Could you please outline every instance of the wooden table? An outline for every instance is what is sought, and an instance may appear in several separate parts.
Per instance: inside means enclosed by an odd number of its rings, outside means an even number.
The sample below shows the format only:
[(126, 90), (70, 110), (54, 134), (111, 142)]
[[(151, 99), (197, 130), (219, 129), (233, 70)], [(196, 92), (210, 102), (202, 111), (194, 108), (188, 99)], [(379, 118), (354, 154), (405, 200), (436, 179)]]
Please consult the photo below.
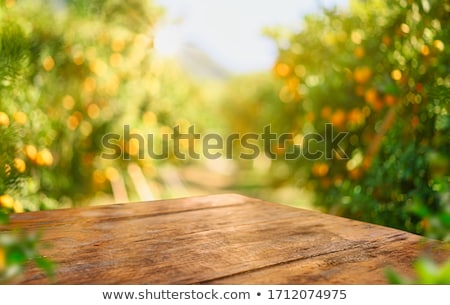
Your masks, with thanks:
[[(43, 241), (52, 245), (50, 249), (45, 249), (41, 252), (57, 263), (57, 283), (64, 284), (289, 284), (372, 284), (385, 283), (384, 269), (389, 264), (405, 275), (412, 274), (411, 264), (424, 249), (441, 261), (450, 255), (450, 250), (437, 241), (425, 241), (419, 236), (397, 230), (306, 210), (299, 209), (232, 194), (181, 199), (35, 212), (13, 215), (11, 224), (5, 229), (16, 227), (43, 231)], [(26, 284), (38, 284), (49, 282), (39, 269), (31, 266), (19, 282)]]

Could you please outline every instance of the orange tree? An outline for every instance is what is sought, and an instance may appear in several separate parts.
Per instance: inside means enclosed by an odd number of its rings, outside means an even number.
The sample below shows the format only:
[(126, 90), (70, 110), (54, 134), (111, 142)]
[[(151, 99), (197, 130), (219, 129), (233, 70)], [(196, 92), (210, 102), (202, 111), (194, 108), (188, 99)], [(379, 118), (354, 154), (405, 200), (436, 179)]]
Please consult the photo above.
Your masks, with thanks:
[[(2, 82), (0, 105), (0, 125), (12, 141), (2, 141), (2, 151), (11, 173), (9, 181), (17, 174), (22, 174), (22, 179), (9, 184), (0, 183), (0, 196), (7, 195), (5, 202), (12, 198), (18, 209), (32, 210), (52, 208), (63, 205), (69, 206), (94, 196), (98, 192), (110, 192), (109, 181), (126, 169), (126, 163), (119, 160), (106, 160), (100, 156), (105, 149), (102, 145), (102, 137), (111, 131), (121, 135), (125, 124), (129, 125), (133, 132), (150, 132), (157, 135), (163, 132), (169, 132), (174, 125), (194, 120), (196, 115), (186, 102), (198, 103), (202, 101), (198, 91), (190, 80), (175, 66), (155, 58), (153, 51), (153, 39), (156, 23), (162, 12), (146, 1), (137, 0), (124, 2), (110, 0), (102, 1), (69, 0), (56, 3), (43, 1), (11, 1), (2, 2), (0, 17), (5, 29), (2, 33)], [(147, 168), (150, 174), (155, 171), (151, 160), (138, 160), (135, 146), (123, 142), (123, 136), (118, 144), (124, 153)], [(14, 58), (5, 57), (8, 49)], [(17, 81), (13, 82), (11, 72)]]
[[(109, 132), (122, 133), (124, 124), (128, 124), (133, 129), (155, 133), (170, 132), (170, 127), (193, 118), (197, 114), (187, 108), (186, 101), (200, 102), (199, 94), (190, 81), (176, 67), (154, 58), (153, 53), (153, 39), (155, 24), (162, 12), (146, 0), (122, 1), (109, 0), (99, 1), (71, 0), (64, 1), (5, 0), (0, 3), (0, 222), (7, 221), (9, 213), (54, 208), (60, 206), (71, 206), (90, 198), (98, 192), (111, 192), (109, 180), (113, 179), (127, 166), (126, 161), (102, 159), (102, 137)], [(10, 277), (17, 273), (26, 261), (33, 258), (44, 267), (48, 267), (48, 262), (39, 257), (36, 250), (37, 235), (15, 235), (11, 233), (0, 235), (0, 280)], [(143, 165), (145, 173), (154, 173), (154, 165), (151, 160), (137, 160), (136, 149), (124, 152)], [(122, 136), (121, 149), (134, 147), (125, 143)]]
[(354, 0), (349, 11), (325, 10), (323, 14), (305, 17), (302, 31), (289, 35), (273, 34), (279, 45), (279, 56), (274, 68), (275, 74), (285, 82), (279, 93), (281, 109), (296, 107), (285, 119), (291, 123), (290, 131), (302, 135), (311, 132), (325, 133), (325, 123), (332, 123), (336, 132), (345, 131), (349, 133), (340, 144), (348, 158), (336, 153), (331, 159), (286, 161), (298, 171), (306, 170), (310, 187), (315, 191), (317, 204), (336, 214), (399, 228), (444, 239), (450, 238), (449, 174), (450, 134), (449, 103), (450, 93), (450, 47), (445, 43), (450, 41), (449, 4), (444, 1), (384, 1), (380, 0), (362, 1)]
[[(18, 174), (22, 174), (22, 179), (9, 184), (0, 182), (0, 196), (7, 194), (4, 205), (10, 206), (10, 196), (19, 210), (32, 210), (53, 208), (87, 201), (98, 193), (110, 192), (110, 180), (125, 172), (129, 161), (139, 162), (148, 178), (155, 178), (155, 169), (159, 164), (168, 160), (140, 160), (135, 141), (127, 142), (122, 135), (124, 125), (129, 125), (132, 133), (153, 133), (157, 142), (161, 142), (161, 133), (170, 133), (175, 125), (187, 126), (193, 122), (206, 121), (207, 116), (197, 110), (203, 105), (204, 98), (199, 86), (174, 63), (154, 56), (153, 39), (156, 21), (161, 17), (162, 11), (146, 1), (138, 0), (123, 2), (111, 0), (101, 1), (71, 0), (50, 3), (46, 1), (1, 1), (0, 20), (3, 25), (0, 74), (1, 79), (0, 118), (1, 131), (8, 132), (10, 141), (3, 137), (1, 151), (10, 172), (10, 182)], [(102, 137), (112, 131), (121, 136), (114, 147), (119, 147), (124, 154), (115, 160), (102, 159), (103, 148)], [(173, 156), (168, 156), (171, 161), (179, 163)]]
[[(18, 87), (26, 85), (25, 75), (27, 71), (29, 55), (29, 42), (24, 31), (15, 21), (5, 17), (5, 7), (11, 6), (12, 3), (2, 3), (3, 7), (0, 7), (0, 140), (0, 225), (8, 221), (8, 214), (12, 212), (23, 212), (23, 206), (17, 198), (17, 195), (20, 191), (27, 167), (26, 163), (21, 155), (21, 142), (20, 138), (23, 134), (27, 118), (26, 114), (21, 110), (12, 108), (10, 97), (15, 95), (19, 91)], [(33, 260), (50, 275), (52, 271), (52, 264), (40, 256), (37, 250), (38, 235), (32, 234), (24, 234), (20, 232), (3, 233), (3, 231), (0, 235), (0, 283), (11, 278), (20, 272), (26, 260)]]
[[(106, 133), (113, 130), (119, 123), (129, 105), (138, 105), (144, 98), (137, 88), (142, 85), (143, 74), (148, 72), (152, 39), (152, 27), (159, 12), (141, 1), (122, 3), (115, 1), (69, 1), (59, 3), (60, 8), (48, 3), (36, 1), (18, 1), (8, 12), (7, 18), (16, 20), (26, 31), (29, 42), (29, 57), (27, 69), (28, 86), (9, 96), (9, 112), (22, 111), (29, 118), (24, 133), (21, 138), (23, 158), (29, 167), (28, 172), (33, 179), (27, 181), (28, 193), (22, 195), (29, 209), (50, 208), (55, 206), (57, 202), (74, 202), (108, 186), (100, 171), (103, 165), (99, 156), (102, 150), (101, 137)], [(32, 196), (37, 191), (40, 197)]]

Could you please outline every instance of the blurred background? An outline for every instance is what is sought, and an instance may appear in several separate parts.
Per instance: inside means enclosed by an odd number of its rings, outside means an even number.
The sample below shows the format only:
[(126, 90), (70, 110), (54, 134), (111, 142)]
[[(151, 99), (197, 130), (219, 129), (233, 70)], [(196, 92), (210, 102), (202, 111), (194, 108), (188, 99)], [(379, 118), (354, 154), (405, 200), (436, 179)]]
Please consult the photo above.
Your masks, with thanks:
[[(450, 240), (449, 138), (450, 36), (449, 17), (450, 5), (447, 1), (419, 0), (255, 1), (243, 1), (51, 0), (1, 0), (0, 11), (0, 216), (4, 222), (10, 213), (39, 210), (232, 192), (389, 226), (444, 240)], [(232, 158), (179, 160), (172, 152), (166, 160), (139, 157), (141, 146), (133, 139), (116, 142), (124, 154), (112, 161), (101, 156), (107, 150), (101, 138), (108, 133), (123, 135), (123, 126), (129, 124), (132, 134), (153, 134), (156, 152), (164, 145), (161, 135), (172, 133), (174, 125), (186, 132), (192, 124), (200, 134), (262, 133), (268, 123), (274, 132), (293, 134), (287, 147), (264, 147), (256, 141), (262, 151), (270, 149), (281, 157), (273, 160), (262, 154), (251, 160)], [(304, 158), (286, 160), (280, 156), (310, 132), (325, 134), (325, 123), (332, 123), (335, 130), (350, 133), (341, 143), (349, 160), (337, 154), (330, 159), (308, 160)], [(181, 149), (186, 153), (189, 147), (181, 141)], [(236, 156), (245, 149), (235, 145)], [(202, 142), (194, 140), (199, 150)]]

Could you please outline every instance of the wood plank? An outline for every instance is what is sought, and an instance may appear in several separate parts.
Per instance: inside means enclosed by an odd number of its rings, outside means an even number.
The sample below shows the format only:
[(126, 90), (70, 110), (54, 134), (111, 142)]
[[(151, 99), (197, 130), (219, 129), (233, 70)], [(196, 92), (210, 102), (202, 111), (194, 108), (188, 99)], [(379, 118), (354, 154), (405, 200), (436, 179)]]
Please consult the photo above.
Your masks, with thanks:
[(236, 283), (245, 284), (321, 284), (325, 285), (332, 284), (387, 284), (385, 274), (386, 268), (391, 267), (404, 276), (414, 277), (411, 265), (420, 253), (430, 253), (436, 259), (441, 261), (448, 257), (449, 250), (432, 244), (417, 245), (417, 241), (406, 239), (387, 244), (381, 241), (360, 244), (352, 248), (337, 251), (304, 259), (300, 259), (230, 276), (203, 282), (210, 284), (232, 284)]
[[(361, 284), (384, 283), (384, 267), (391, 264), (403, 272), (411, 273), (411, 263), (425, 246), (437, 259), (443, 259), (450, 254), (450, 250), (443, 248), (441, 243), (434, 241), (423, 242), (420, 236), (392, 229), (319, 213), (266, 202), (237, 195), (221, 195), (153, 202), (40, 212), (14, 215), (12, 227), (19, 226), (44, 230), (43, 240), (53, 246), (49, 249), (44, 249), (43, 253), (58, 263), (57, 276), (59, 284), (134, 284), (255, 283), (273, 284), (280, 283), (300, 283), (356, 283)], [(48, 283), (43, 274), (35, 268), (30, 268), (20, 282), (26, 284)]]
[[(103, 220), (111, 220), (123, 218), (131, 218), (150, 217), (156, 215), (160, 215), (202, 209), (208, 209), (218, 207), (243, 204), (249, 201), (248, 197), (243, 196), (236, 194), (229, 194), (225, 197), (221, 195), (215, 195), (165, 200), (159, 200), (147, 202), (125, 203), (119, 203), (110, 205), (94, 206), (66, 209), (61, 209), (15, 214), (11, 215), (11, 223), (8, 228), (22, 227), (31, 229), (44, 227), (48, 225), (54, 226), (77, 222), (81, 219), (87, 221), (92, 220), (96, 222)], [(7, 228), (0, 225), (0, 231)], [(250, 199), (254, 201), (258, 199)]]

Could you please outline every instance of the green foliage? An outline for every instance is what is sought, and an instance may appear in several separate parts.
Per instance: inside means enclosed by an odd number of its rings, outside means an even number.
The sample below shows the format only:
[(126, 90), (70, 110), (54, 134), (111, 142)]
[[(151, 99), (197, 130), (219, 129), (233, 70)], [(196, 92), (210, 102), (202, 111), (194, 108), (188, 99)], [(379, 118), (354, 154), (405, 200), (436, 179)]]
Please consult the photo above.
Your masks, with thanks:
[[(0, 140), (0, 224), (8, 223), (10, 212), (22, 212), (23, 208), (21, 203), (13, 197), (19, 193), (24, 181), (24, 173), (26, 169), (26, 164), (24, 160), (19, 158), (21, 145), (20, 139), (23, 135), (24, 112), (16, 112), (13, 121), (8, 114), (11, 105), (10, 101), (26, 82), (30, 53), (30, 42), (27, 38), (25, 33), (18, 23), (9, 17), (3, 6), (0, 11)], [(6, 282), (14, 278), (21, 273), (29, 261), (34, 261), (50, 276), (53, 271), (52, 263), (39, 255), (38, 249), (39, 235), (22, 232), (2, 232), (0, 236), (0, 283)]]
[[(79, 204), (99, 193), (111, 191), (109, 181), (127, 166), (121, 160), (105, 160), (100, 157), (103, 150), (101, 139), (106, 133), (115, 132), (121, 134), (123, 125), (128, 124), (135, 128), (145, 128), (156, 134), (163, 128), (182, 120), (181, 116), (176, 117), (171, 113), (172, 107), (176, 107), (190, 95), (195, 95), (190, 82), (174, 67), (153, 59), (153, 26), (162, 11), (146, 1), (49, 1), (6, 1), (0, 8), (0, 222), (7, 223), (10, 213), (54, 208)], [(10, 279), (22, 271), (27, 261), (34, 260), (36, 264), (48, 273), (52, 270), (52, 264), (38, 254), (38, 236), (30, 233), (4, 233), (0, 251), (0, 265), (3, 279)], [(153, 169), (150, 160), (138, 160), (146, 165), (150, 174)], [(132, 158), (136, 160), (136, 151), (126, 151)], [(162, 86), (173, 87), (170, 91), (163, 90)], [(178, 86), (174, 85), (174, 79), (179, 81)], [(119, 143), (123, 149), (125, 143)]]
[[(159, 161), (139, 158), (139, 151), (135, 144), (122, 138), (115, 143), (127, 159), (108, 160), (100, 156), (106, 151), (101, 138), (108, 133), (122, 134), (124, 125), (129, 125), (133, 133), (153, 134), (158, 142), (160, 133), (171, 133), (173, 125), (187, 126), (198, 118), (198, 108), (202, 107), (203, 95), (194, 82), (182, 72), (177, 65), (155, 57), (153, 53), (154, 26), (163, 11), (144, 0), (120, 1), (113, 0), (91, 1), (84, 0), (52, 1), (23, 0), (19, 1), (5, 1), (0, 7), (0, 219), (3, 224), (8, 221), (10, 213), (81, 205), (112, 192), (112, 184), (126, 173), (130, 161), (139, 165), (148, 179), (154, 179)], [(11, 260), (7, 255), (1, 267), (10, 275), (20, 271), (25, 261), (33, 260), (46, 271), (50, 265), (37, 254), (37, 239), (26, 234), (6, 235), (13, 241), (0, 249), (9, 256), (9, 249), (23, 249), (22, 261)], [(167, 162), (181, 162), (171, 157)]]
[[(295, 142), (312, 132), (324, 134), (325, 124), (332, 123), (336, 131), (349, 132), (348, 136), (340, 143), (350, 160), (336, 154), (330, 159), (308, 160), (304, 158), (293, 160), (278, 159), (270, 161), (269, 169), (271, 192), (277, 190), (280, 186), (293, 185), (311, 190), (315, 195), (315, 205), (330, 213), (410, 231), (438, 239), (450, 241), (450, 105), (450, 49), (447, 43), (450, 39), (449, 6), (446, 1), (390, 1), (380, 0), (360, 1), (354, 0), (349, 11), (326, 10), (321, 14), (304, 18), (301, 32), (293, 33), (283, 28), (266, 31), (278, 42), (279, 56), (272, 70), (282, 83), (273, 80), (262, 81), (258, 74), (231, 82), (229, 96), (225, 103), (233, 110), (226, 113), (232, 131), (259, 132), (270, 122), (275, 132), (293, 134)], [(390, 269), (386, 272), (391, 283), (419, 283), (436, 284), (449, 283), (449, 261), (440, 266), (428, 259), (421, 258), (415, 264), (417, 279), (406, 279)], [(258, 169), (254, 161), (252, 170)]]
[[(192, 115), (192, 110), (186, 111), (186, 116), (174, 115), (172, 109), (188, 109), (184, 102), (191, 99), (199, 100), (192, 84), (176, 67), (154, 58), (152, 53), (154, 25), (162, 11), (145, 1), (90, 1), (79, 0), (66, 2), (28, 1), (11, 2), (0, 9), (1, 39), (0, 74), (2, 87), (0, 91), (0, 132), (16, 132), (19, 136), (3, 143), (10, 146), (8, 151), (2, 147), (1, 153), (9, 158), (1, 161), (20, 163), (22, 178), (20, 184), (10, 176), (10, 184), (0, 180), (0, 195), (9, 194), (28, 211), (80, 204), (98, 194), (111, 192), (109, 181), (116, 176), (112, 174), (126, 169), (127, 165), (119, 160), (105, 160), (99, 157), (103, 151), (102, 136), (111, 132), (121, 134), (123, 125), (129, 124), (134, 132), (144, 133), (144, 129), (156, 135)], [(123, 153), (137, 161), (137, 155), (134, 149)], [(119, 142), (121, 149), (134, 146)], [(138, 160), (150, 168), (150, 160)], [(12, 163), (7, 168), (15, 169)]]
[[(198, 117), (197, 107), (201, 107), (203, 96), (194, 83), (176, 65), (153, 57), (153, 47), (154, 23), (161, 14), (161, 10), (144, 1), (84, 1), (78, 0), (58, 3), (41, 1), (12, 1), (0, 9), (3, 45), (0, 60), (3, 87), (0, 93), (0, 124), (3, 132), (17, 132), (18, 137), (3, 142), (11, 147), (8, 151), (2, 147), (2, 152), (11, 160), (20, 159), (24, 178), (19, 192), (13, 195), (21, 200), (25, 210), (47, 209), (80, 202), (100, 192), (109, 192), (109, 173), (122, 170), (127, 165), (117, 160), (105, 160), (99, 157), (104, 150), (101, 140), (104, 135), (111, 132), (121, 134), (125, 124), (129, 124), (134, 132), (157, 134), (169, 132), (174, 125), (188, 125)], [(128, 143), (119, 142), (121, 149), (132, 147), (131, 151), (125, 151), (124, 155), (148, 167), (153, 167), (152, 160), (138, 160), (134, 147)], [(4, 193), (13, 193), (5, 184), (0, 189)]]
[(40, 243), (38, 234), (33, 233), (33, 234), (20, 231), (16, 232), (6, 233), (0, 233), (0, 284), (12, 280), (22, 273), (24, 269), (30, 261), (34, 262), (37, 266), (43, 270), (51, 280), (54, 276), (55, 266), (51, 261), (39, 254)]
[(14, 81), (16, 77), (21, 75), (23, 70), (26, 68), (26, 60), (28, 56), (27, 52), (29, 48), (27, 44), (28, 42), (23, 31), (16, 23), (6, 20), (2, 20), (0, 37), (0, 53), (3, 55), (0, 59), (0, 86), (4, 87), (10, 85), (12, 81)]
[(324, 133), (325, 123), (332, 123), (337, 131), (348, 131), (349, 135), (340, 143), (350, 160), (337, 155), (331, 159), (286, 161), (289, 167), (298, 169), (285, 179), (297, 183), (295, 173), (302, 173), (301, 181), (309, 181), (306, 185), (316, 193), (316, 204), (335, 214), (398, 228), (445, 240), (450, 239), (450, 187), (449, 171), (450, 149), (449, 96), (450, 92), (449, 67), (450, 49), (446, 44), (450, 38), (448, 13), (450, 8), (444, 1), (397, 1), (352, 1), (351, 11), (329, 10), (320, 15), (307, 16), (300, 32), (289, 35), (279, 32), (271, 33), (279, 43), (279, 56), (273, 72), (285, 82), (279, 92), (278, 113), (287, 113), (285, 131), (302, 136), (311, 132)]
[(14, 165), (14, 157), (17, 152), (17, 147), (14, 145), (18, 136), (17, 131), (12, 128), (6, 128), (0, 125), (0, 137), (2, 140), (0, 143), (0, 168), (5, 169), (0, 172), (0, 194), (5, 194), (9, 190), (13, 190), (19, 186), (21, 173)]
[(414, 264), (415, 275), (416, 274), (414, 279), (409, 278), (401, 275), (391, 268), (386, 270), (386, 275), (389, 283), (394, 284), (428, 284), (433, 285), (450, 284), (450, 260), (447, 261), (440, 265), (431, 259), (426, 257), (422, 257), (417, 260)]

